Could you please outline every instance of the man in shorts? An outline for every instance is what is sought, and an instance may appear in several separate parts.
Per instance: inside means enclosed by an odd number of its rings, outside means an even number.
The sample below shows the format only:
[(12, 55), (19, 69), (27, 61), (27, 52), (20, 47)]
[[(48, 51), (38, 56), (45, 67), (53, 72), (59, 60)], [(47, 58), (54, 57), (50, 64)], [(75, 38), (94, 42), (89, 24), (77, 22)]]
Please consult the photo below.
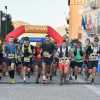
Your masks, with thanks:
[(17, 55), (16, 54), (16, 44), (14, 43), (14, 39), (15, 38), (11, 37), (10, 36), (9, 43), (6, 44), (4, 48), (5, 57), (7, 58), (7, 62), (9, 73), (10, 78), (9, 83), (15, 84), (16, 83), (15, 78), (15, 73), (16, 59)]
[(28, 38), (25, 40), (24, 39), (24, 43), (22, 47), (22, 52), (23, 56), (22, 63), (23, 61), (22, 73), (23, 81), (26, 82), (26, 73), (29, 79), (30, 77), (30, 73), (32, 65), (32, 61), (33, 51), (32, 52), (33, 48), (30, 44), (30, 42)]
[(2, 45), (2, 41), (0, 39), (0, 81), (2, 77), (2, 71), (3, 67), (2, 69), (3, 65), (3, 52)]
[(36, 74), (36, 82), (38, 85), (40, 77), (42, 73), (42, 52), (41, 43), (37, 43), (37, 44), (35, 48), (35, 52), (34, 57), (35, 62)]
[(42, 59), (43, 73), (43, 78), (44, 82), (46, 80), (52, 80), (52, 68), (53, 58), (55, 47), (55, 46), (51, 41), (50, 37), (47, 37), (46, 43), (45, 41), (42, 45), (42, 54), (43, 58)]
[(69, 50), (68, 45), (67, 45), (65, 40), (64, 40), (61, 46), (58, 48), (57, 53), (59, 61), (59, 65), (60, 77), (60, 83), (61, 85), (66, 82), (66, 76), (69, 75), (69, 67), (70, 63), (69, 58)]
[(78, 40), (74, 49), (74, 58), (75, 64), (74, 62), (75, 66), (75, 78), (77, 81), (77, 76), (81, 73), (83, 64), (83, 51), (81, 43), (80, 43)]

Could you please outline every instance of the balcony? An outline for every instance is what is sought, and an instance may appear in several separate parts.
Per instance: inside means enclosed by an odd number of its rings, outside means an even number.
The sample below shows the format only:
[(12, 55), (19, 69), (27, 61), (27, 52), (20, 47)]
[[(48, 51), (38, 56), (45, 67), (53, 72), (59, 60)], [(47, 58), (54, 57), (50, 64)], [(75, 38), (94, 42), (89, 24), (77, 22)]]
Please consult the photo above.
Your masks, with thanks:
[(100, 8), (100, 0), (96, 0), (96, 7), (99, 8)]
[(100, 0), (90, 0), (90, 2), (88, 2), (88, 4), (92, 9), (96, 9), (100, 8)]

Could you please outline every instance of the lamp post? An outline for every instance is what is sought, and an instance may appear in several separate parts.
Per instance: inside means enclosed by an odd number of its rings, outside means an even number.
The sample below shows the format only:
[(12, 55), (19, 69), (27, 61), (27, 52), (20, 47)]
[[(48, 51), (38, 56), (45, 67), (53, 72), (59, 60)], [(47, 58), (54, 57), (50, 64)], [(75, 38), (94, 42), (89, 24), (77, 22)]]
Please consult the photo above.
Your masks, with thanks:
[(5, 12), (6, 10), (5, 16), (6, 14), (5, 18), (6, 16), (6, 22), (5, 29), (6, 35), (8, 31), (7, 27), (8, 27), (7, 23), (8, 25), (7, 16), (7, 8), (9, 7), (5, 6)]

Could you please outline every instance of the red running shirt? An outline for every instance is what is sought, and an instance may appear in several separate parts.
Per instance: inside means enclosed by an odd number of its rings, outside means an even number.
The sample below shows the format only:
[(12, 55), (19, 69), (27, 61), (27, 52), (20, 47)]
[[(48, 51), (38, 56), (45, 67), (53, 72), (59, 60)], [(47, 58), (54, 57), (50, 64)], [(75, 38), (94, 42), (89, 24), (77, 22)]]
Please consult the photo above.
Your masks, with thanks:
[(41, 52), (42, 52), (42, 48), (38, 47), (35, 47), (35, 60), (37, 61), (41, 61), (42, 57)]

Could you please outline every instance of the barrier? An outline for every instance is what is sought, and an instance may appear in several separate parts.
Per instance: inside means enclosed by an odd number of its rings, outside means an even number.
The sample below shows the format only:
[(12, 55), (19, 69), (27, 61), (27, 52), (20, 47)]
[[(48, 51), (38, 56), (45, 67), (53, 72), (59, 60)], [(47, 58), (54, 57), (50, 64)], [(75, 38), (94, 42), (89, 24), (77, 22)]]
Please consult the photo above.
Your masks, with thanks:
[(97, 68), (97, 72), (100, 72), (100, 63), (99, 61)]

